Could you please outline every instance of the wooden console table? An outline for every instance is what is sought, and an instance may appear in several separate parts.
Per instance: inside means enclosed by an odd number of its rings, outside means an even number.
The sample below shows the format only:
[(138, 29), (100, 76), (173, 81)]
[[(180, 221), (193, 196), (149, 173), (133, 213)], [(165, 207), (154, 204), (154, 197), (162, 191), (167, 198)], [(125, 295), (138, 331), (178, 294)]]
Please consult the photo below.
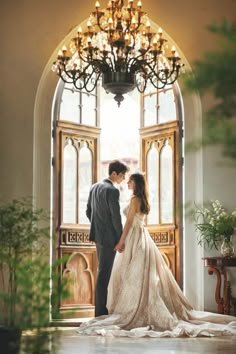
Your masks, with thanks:
[[(207, 257), (203, 258), (204, 262), (204, 266), (208, 268), (208, 274), (212, 275), (214, 273), (216, 274), (217, 280), (215, 292), (215, 299), (218, 306), (218, 313), (223, 314), (230, 314), (230, 310), (233, 306), (234, 315), (236, 315), (236, 299), (232, 297), (230, 280), (228, 280), (226, 268), (231, 267), (236, 267), (236, 257)], [(222, 282), (222, 277), (223, 279), (223, 285)]]

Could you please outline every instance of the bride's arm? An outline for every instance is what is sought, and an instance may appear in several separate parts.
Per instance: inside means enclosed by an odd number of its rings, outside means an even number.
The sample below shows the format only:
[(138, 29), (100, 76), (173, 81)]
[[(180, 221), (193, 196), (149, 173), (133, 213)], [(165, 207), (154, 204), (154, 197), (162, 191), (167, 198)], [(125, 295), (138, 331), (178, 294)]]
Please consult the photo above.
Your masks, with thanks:
[(130, 202), (130, 206), (129, 206), (127, 218), (125, 223), (124, 228), (119, 241), (117, 245), (116, 245), (114, 249), (119, 252), (121, 252), (124, 250), (125, 242), (126, 237), (128, 233), (133, 222), (134, 217), (137, 211), (138, 203), (138, 201), (136, 197), (132, 197)]

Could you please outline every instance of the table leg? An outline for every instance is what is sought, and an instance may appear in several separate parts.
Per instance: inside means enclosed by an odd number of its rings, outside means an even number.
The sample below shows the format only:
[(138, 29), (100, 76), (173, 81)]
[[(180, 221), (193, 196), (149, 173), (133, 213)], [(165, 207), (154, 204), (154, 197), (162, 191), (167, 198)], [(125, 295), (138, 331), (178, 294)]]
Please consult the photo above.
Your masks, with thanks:
[(221, 274), (219, 270), (216, 268), (211, 266), (209, 267), (208, 268), (208, 274), (211, 275), (214, 273), (216, 274), (217, 280), (215, 292), (215, 300), (218, 306), (218, 313), (223, 314), (224, 312), (224, 308), (223, 299), (221, 296), (221, 287), (222, 283), (221, 278)]
[[(215, 293), (215, 300), (218, 306), (218, 313), (223, 314), (230, 314), (231, 304), (231, 297), (232, 299), (231, 292), (231, 285), (227, 278), (227, 273), (225, 269), (221, 269), (221, 271), (217, 268), (211, 266), (209, 267), (208, 268), (208, 274), (212, 275), (214, 273), (216, 274), (217, 280), (216, 288)], [(222, 278), (221, 277), (222, 275), (224, 280), (223, 285), (223, 297), (221, 297)]]

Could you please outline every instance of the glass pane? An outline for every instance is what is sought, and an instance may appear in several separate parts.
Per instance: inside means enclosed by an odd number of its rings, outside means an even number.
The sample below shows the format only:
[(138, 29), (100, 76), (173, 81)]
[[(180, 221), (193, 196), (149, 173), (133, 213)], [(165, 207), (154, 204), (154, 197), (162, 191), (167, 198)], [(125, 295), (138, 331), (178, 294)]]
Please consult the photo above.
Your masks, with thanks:
[(79, 112), (80, 93), (72, 89), (66, 88), (64, 88), (61, 101), (59, 118), (60, 120), (69, 121), (75, 123), (79, 123), (79, 116), (80, 110)]
[(176, 108), (174, 98), (175, 100), (174, 95), (172, 88), (171, 90), (159, 92), (159, 108), (158, 119), (159, 123), (164, 123), (170, 121), (176, 120)]
[(72, 144), (70, 139), (69, 142), (64, 149), (64, 155), (63, 178), (63, 223), (76, 223), (76, 187), (77, 165), (77, 155), (76, 150)]
[(170, 146), (168, 145), (168, 141), (166, 140), (165, 144), (162, 149), (160, 155), (160, 199), (161, 219), (161, 223), (173, 223), (173, 182), (172, 184), (173, 179), (172, 150)]
[(144, 127), (149, 126), (157, 124), (157, 95), (155, 92), (154, 94), (146, 95), (145, 94), (144, 101)]
[(148, 223), (149, 225), (154, 224), (158, 224), (159, 222), (159, 208), (158, 201), (159, 203), (158, 186), (158, 152), (153, 143), (147, 155), (147, 178), (149, 193), (151, 210), (148, 216)]
[(86, 206), (90, 188), (92, 184), (92, 154), (86, 144), (85, 146), (80, 149), (79, 154), (79, 224), (86, 224), (90, 223), (86, 215)]
[(82, 93), (82, 124), (93, 126), (96, 126), (96, 97), (94, 94), (90, 94)]

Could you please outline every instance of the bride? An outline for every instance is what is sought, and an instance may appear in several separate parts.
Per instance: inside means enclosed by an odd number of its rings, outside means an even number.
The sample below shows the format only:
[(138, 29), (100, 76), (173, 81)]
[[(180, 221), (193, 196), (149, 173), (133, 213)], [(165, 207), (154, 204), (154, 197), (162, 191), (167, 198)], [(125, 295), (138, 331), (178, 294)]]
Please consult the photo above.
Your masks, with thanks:
[(113, 336), (141, 337), (145, 336), (156, 337), (179, 337), (184, 335), (192, 337), (201, 336), (215, 336), (236, 334), (236, 317), (194, 310), (183, 294), (161, 254), (144, 225), (144, 219), (150, 209), (145, 178), (141, 173), (135, 173), (130, 176), (127, 187), (133, 191), (129, 206), (124, 211), (127, 218), (120, 240), (115, 248), (117, 252), (109, 284), (107, 306), (109, 315), (100, 316), (81, 324), (78, 332), (82, 334)]

